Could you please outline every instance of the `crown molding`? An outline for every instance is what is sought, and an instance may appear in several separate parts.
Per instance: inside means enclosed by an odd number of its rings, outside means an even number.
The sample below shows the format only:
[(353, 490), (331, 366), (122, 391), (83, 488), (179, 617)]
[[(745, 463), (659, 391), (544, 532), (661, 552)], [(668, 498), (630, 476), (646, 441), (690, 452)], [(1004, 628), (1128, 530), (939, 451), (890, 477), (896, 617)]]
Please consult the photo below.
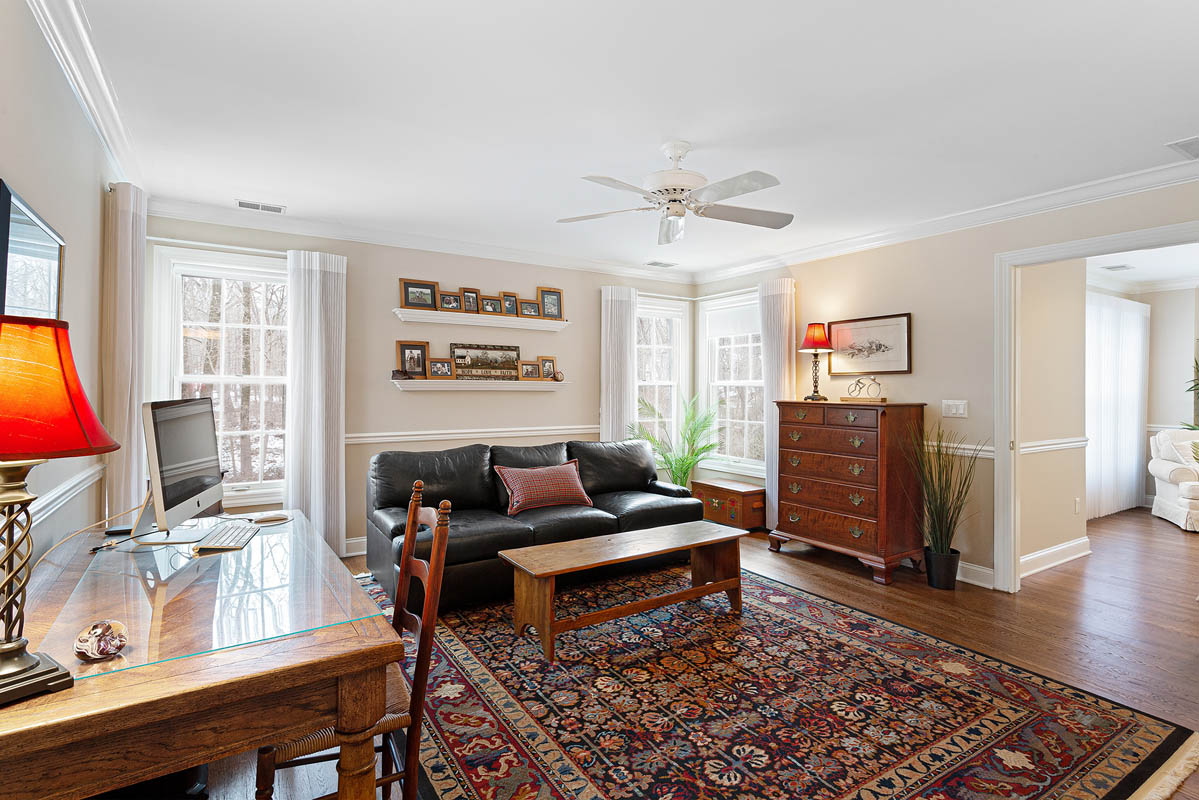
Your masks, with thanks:
[(1086, 280), (1086, 286), (1127, 294), (1132, 294), (1137, 292), (1137, 286), (1134, 282), (1122, 281), (1110, 276), (1092, 274), (1088, 272)]
[(1199, 288), (1199, 275), (1181, 278), (1152, 281), (1145, 281), (1134, 284), (1133, 293), (1138, 295), (1156, 292), (1184, 290)]
[(90, 27), (79, 0), (27, 0), (28, 5), (76, 96), (81, 107), (105, 148), (111, 167), (119, 180), (140, 181), (140, 172), (131, 137), (122, 121), (114, 90), (106, 78), (90, 38)]
[(684, 285), (693, 285), (692, 273), (659, 271), (633, 267), (617, 262), (571, 257), (457, 240), (445, 239), (340, 223), (257, 212), (169, 198), (151, 197), (148, 202), (148, 215), (236, 227), (381, 245), (581, 271), (595, 272)]
[(1182, 161), (1068, 187), (997, 204), (842, 240), (810, 246), (728, 267), (696, 271), (695, 283), (707, 283), (929, 237), (1136, 193), (1199, 180), (1199, 161)]

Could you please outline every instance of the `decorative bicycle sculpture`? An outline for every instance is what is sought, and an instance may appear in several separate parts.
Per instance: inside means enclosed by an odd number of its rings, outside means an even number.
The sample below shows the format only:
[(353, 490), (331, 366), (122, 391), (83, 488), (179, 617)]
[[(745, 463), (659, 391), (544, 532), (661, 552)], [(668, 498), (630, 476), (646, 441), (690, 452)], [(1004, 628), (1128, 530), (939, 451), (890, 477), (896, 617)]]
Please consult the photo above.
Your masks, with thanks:
[(851, 397), (856, 398), (879, 399), (881, 395), (882, 387), (881, 383), (876, 380), (874, 376), (866, 378), (859, 378), (850, 384), (848, 388), (848, 392)]

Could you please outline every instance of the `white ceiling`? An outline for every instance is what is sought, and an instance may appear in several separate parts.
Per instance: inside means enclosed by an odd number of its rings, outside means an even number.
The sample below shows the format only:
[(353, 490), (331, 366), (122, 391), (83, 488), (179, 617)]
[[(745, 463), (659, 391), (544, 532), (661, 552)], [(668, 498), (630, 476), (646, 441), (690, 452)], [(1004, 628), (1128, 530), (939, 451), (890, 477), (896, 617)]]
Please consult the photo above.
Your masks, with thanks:
[[(1172, 288), (1192, 288), (1199, 285), (1199, 244), (1186, 244), (1175, 246), (1125, 252), (1087, 258), (1087, 276), (1089, 282), (1109, 288), (1140, 292), (1164, 290)], [(1103, 268), (1112, 266), (1130, 266), (1130, 270), (1112, 271)]]
[[(391, 0), (208, 0), (184, 4), (147, 0), (80, 0), (138, 166), (136, 176), (153, 197), (230, 208), (236, 197), (287, 205), (287, 217), (437, 239), (466, 253), (490, 247), (631, 266), (664, 259), (686, 270), (709, 270), (779, 257), (794, 251), (1180, 161), (1163, 143), (1199, 133), (1199, 104), (1191, 77), (1199, 70), (1199, 4), (1185, 0), (1144, 4), (1010, 0), (1002, 3), (910, 2), (801, 3), (694, 0), (684, 3), (459, 0), (454, 3), (408, 3)], [(795, 213), (797, 220), (781, 232), (691, 218), (683, 242), (658, 247), (654, 215), (640, 214), (558, 226), (555, 218), (636, 206), (637, 197), (581, 181), (580, 175), (603, 174), (638, 183), (647, 172), (668, 166), (657, 147), (669, 138), (686, 138), (696, 146), (684, 164), (715, 180), (755, 168), (777, 174), (783, 185), (729, 202)], [(252, 227), (264, 218), (256, 212), (239, 212)]]

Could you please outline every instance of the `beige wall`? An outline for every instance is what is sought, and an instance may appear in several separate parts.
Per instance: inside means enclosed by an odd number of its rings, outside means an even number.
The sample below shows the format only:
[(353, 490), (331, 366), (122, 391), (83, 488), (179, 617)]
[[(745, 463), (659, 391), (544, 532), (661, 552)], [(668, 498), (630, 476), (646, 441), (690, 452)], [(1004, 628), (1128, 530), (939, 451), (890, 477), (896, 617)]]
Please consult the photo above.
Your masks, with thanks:
[[(0, 3), (0, 30), (4, 31), (0, 60), (0, 177), (28, 202), (66, 241), (63, 282), (63, 318), (69, 322), (72, 348), (85, 390), (98, 410), (99, 315), (99, 269), (101, 234), (101, 204), (106, 183), (113, 178), (101, 143), (79, 105), (56, 60), (25, 3), (15, 1)], [(95, 485), (82, 492), (53, 515), (39, 519), (35, 527), (35, 555), (64, 534), (98, 519), (101, 494)], [(97, 460), (76, 458), (51, 461), (32, 470), (29, 483), (34, 494), (44, 494)]]
[[(1085, 503), (1085, 448), (1074, 448), (1021, 455), (1017, 470), (1017, 483), (1019, 490), (1018, 514), (1021, 540), (1020, 555), (1024, 556), (1086, 536)], [(1075, 497), (1080, 498), (1080, 512), (1075, 514)]]
[[(487, 440), (485, 435), (446, 439), (445, 431), (558, 426), (597, 426), (599, 421), (600, 287), (604, 285), (635, 285), (644, 291), (690, 296), (692, 286), (624, 278), (617, 276), (383, 246), (151, 217), (147, 235), (237, 247), (318, 250), (347, 256), (347, 323), (346, 434), (436, 432), (421, 440), (347, 445), (347, 539), (364, 536), (365, 478), (370, 455), (387, 449), (438, 449)], [(559, 391), (540, 393), (470, 392), (405, 393), (390, 382), (397, 339), (429, 341), (431, 355), (448, 356), (450, 342), (510, 344), (520, 346), (523, 357), (554, 355), (568, 382)], [(571, 324), (559, 333), (457, 325), (400, 323), (391, 310), (399, 304), (399, 278), (426, 278), (451, 288), (471, 287), (491, 296), (507, 290), (532, 299), (538, 286), (562, 288), (564, 311)], [(496, 439), (501, 443), (539, 443), (563, 438), (557, 435)], [(597, 438), (592, 434), (572, 438)]]
[[(772, 275), (791, 275), (797, 279), (802, 322), (907, 312), (913, 312), (913, 374), (879, 376), (888, 398), (927, 402), (926, 422), (939, 419), (941, 399), (968, 399), (970, 418), (946, 420), (947, 426), (977, 441), (991, 440), (994, 428), (993, 378), (994, 328), (994, 260), (996, 253), (1194, 220), (1199, 216), (1199, 182), (1192, 182), (904, 243), (798, 264), (787, 268), (700, 285), (699, 296), (755, 284)], [(993, 461), (980, 462), (971, 512), (955, 543), (963, 550), (963, 561), (989, 567), (993, 562)], [(850, 379), (822, 377), (821, 386), (829, 397), (843, 395)], [(800, 373), (808, 371), (805, 358)]]
[(1181, 422), (1193, 422), (1193, 395), (1185, 391), (1193, 372), (1193, 364), (1196, 354), (1196, 326), (1199, 320), (1196, 310), (1199, 293), (1194, 289), (1139, 294), (1131, 299), (1150, 305), (1150, 338), (1148, 404), (1147, 418), (1150, 425), (1165, 425), (1176, 426)]

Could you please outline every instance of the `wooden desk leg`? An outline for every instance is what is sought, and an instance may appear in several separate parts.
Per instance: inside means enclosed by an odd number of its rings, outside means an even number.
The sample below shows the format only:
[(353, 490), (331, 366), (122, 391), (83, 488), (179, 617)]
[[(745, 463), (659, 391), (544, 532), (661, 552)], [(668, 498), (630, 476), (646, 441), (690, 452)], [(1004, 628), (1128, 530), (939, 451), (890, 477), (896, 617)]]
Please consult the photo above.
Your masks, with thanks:
[[(732, 578), (740, 578), (740, 562), (739, 539), (725, 542), (703, 545), (691, 549), (691, 563), (692, 585), (696, 587), (712, 582)], [(740, 614), (742, 606), (740, 584), (737, 588), (726, 590), (731, 609), (735, 613)]]
[(555, 661), (553, 624), (555, 617), (554, 597), (555, 581), (554, 577), (538, 578), (518, 568), (514, 570), (514, 622), (517, 635), (523, 634), (528, 627), (536, 627), (546, 659), (551, 662)]
[(339, 800), (373, 800), (375, 796), (375, 755), (373, 739), (369, 732), (384, 714), (386, 689), (386, 666), (380, 666), (366, 671), (340, 676), (338, 684), (338, 716), (335, 730), (340, 747), (340, 756), (337, 763)]

